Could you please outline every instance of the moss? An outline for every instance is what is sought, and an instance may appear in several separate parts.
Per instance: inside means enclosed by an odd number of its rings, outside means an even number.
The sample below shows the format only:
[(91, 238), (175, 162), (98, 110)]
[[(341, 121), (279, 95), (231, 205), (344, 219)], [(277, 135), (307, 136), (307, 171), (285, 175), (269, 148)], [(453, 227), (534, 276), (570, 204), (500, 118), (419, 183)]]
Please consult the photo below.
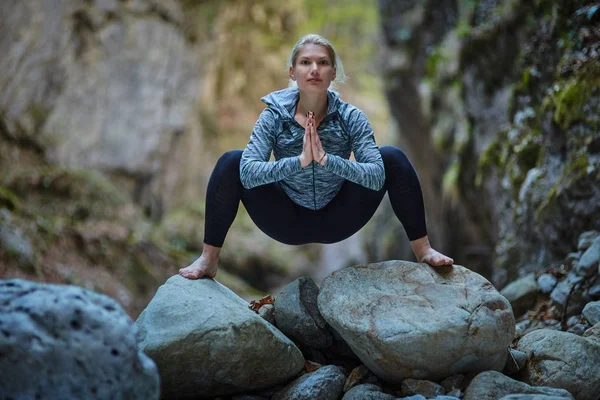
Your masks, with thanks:
[(541, 134), (537, 131), (530, 131), (528, 135), (523, 138), (513, 149), (518, 161), (519, 166), (526, 170), (533, 168), (538, 164), (540, 157), (542, 148), (541, 141)]
[(20, 209), (21, 204), (19, 199), (17, 195), (10, 190), (4, 187), (0, 186), (0, 207), (6, 207), (12, 211)]
[(560, 179), (548, 192), (548, 194), (542, 203), (536, 210), (536, 220), (539, 221), (548, 213), (556, 202), (556, 200), (564, 190), (572, 186), (576, 182), (588, 173), (589, 160), (587, 153), (582, 153), (571, 161), (565, 168)]

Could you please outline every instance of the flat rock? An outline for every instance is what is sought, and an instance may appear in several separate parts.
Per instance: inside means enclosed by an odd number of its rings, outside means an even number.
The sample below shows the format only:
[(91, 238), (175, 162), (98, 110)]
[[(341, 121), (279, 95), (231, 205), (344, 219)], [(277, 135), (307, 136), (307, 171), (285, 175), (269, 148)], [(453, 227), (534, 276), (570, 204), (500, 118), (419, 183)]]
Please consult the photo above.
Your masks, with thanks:
[(538, 284), (534, 274), (529, 274), (512, 282), (502, 289), (500, 293), (507, 298), (511, 304), (515, 316), (519, 316), (521, 315), (534, 306), (537, 297), (538, 289)]
[(138, 350), (133, 322), (116, 301), (104, 295), (76, 286), (38, 283), (17, 279), (0, 281), (0, 399), (118, 399), (127, 400), (159, 399), (159, 377), (157, 368), (153, 361)]
[(591, 325), (595, 325), (596, 323), (600, 322), (600, 301), (594, 301), (596, 302), (591, 302), (587, 304), (584, 308), (582, 312), (585, 318)]
[(566, 390), (548, 387), (538, 386), (531, 386), (527, 384), (510, 378), (496, 371), (487, 371), (479, 374), (473, 379), (467, 388), (464, 395), (463, 400), (495, 400), (508, 395), (517, 393), (522, 394), (540, 394), (554, 396), (574, 400), (573, 396)]
[(382, 392), (381, 388), (376, 385), (372, 384), (362, 384), (356, 386), (351, 389), (343, 396), (342, 400), (395, 400), (395, 397), (389, 394)]
[(389, 382), (400, 383), (406, 378), (423, 379), (437, 381), (455, 374), (503, 368), (507, 357), (507, 349), (514, 335), (515, 323), (510, 303), (482, 276), (461, 266), (434, 268), (427, 265), (401, 261), (388, 261), (381, 263), (349, 267), (336, 271), (323, 282), (318, 299), (319, 308), (324, 318), (345, 340), (365, 365), (379, 377)]
[(296, 346), (275, 327), (249, 309), (248, 303), (224, 286), (211, 279), (189, 280), (177, 275), (170, 278), (161, 287), (136, 322), (139, 332), (140, 348), (154, 360), (158, 366), (162, 380), (161, 396), (182, 399), (224, 395), (255, 390), (286, 382), (298, 374), (304, 368), (304, 359)]

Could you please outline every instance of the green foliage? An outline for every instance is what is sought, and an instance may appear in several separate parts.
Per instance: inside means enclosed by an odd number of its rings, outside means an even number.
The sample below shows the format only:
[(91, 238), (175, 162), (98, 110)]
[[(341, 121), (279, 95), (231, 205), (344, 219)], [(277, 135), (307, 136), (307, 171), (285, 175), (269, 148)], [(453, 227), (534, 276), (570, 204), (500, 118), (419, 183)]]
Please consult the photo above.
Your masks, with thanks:
[(17, 195), (10, 190), (4, 187), (0, 186), (0, 208), (5, 207), (12, 211), (20, 208), (20, 201)]

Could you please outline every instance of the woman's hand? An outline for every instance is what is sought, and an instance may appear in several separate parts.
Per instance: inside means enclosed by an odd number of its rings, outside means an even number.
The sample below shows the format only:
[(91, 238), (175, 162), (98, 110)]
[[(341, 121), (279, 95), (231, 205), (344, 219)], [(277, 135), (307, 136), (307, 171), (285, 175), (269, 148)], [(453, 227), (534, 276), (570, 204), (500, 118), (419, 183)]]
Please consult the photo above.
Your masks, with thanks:
[(311, 148), (313, 156), (313, 160), (320, 164), (324, 166), (326, 162), (327, 156), (319, 137), (313, 119), (313, 123), (311, 125), (311, 136), (310, 134), (311, 142)]
[(305, 132), (303, 140), (303, 148), (302, 152), (300, 156), (300, 163), (302, 168), (304, 168), (310, 164), (314, 159), (312, 149), (312, 138), (311, 138), (313, 130), (314, 118), (312, 114), (313, 113), (309, 113), (306, 124)]

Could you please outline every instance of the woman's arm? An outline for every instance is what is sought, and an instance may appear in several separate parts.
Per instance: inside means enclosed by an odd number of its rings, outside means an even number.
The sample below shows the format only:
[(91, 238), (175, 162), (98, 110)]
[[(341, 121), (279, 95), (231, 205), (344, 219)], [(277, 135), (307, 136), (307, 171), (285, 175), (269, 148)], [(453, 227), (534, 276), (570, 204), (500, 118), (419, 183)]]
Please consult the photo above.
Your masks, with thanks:
[(278, 117), (275, 111), (267, 107), (261, 114), (255, 125), (248, 144), (242, 154), (240, 165), (240, 177), (242, 185), (247, 189), (279, 181), (301, 170), (301, 166), (299, 156), (283, 158), (276, 161), (269, 161), (270, 156), (275, 142), (278, 126)]
[(385, 171), (383, 161), (379, 149), (376, 145), (372, 129), (365, 114), (358, 109), (354, 109), (350, 113), (347, 123), (347, 127), (352, 141), (352, 149), (355, 155), (356, 163), (333, 154), (327, 153), (324, 168), (352, 182), (356, 183), (373, 190), (380, 190), (383, 186), (385, 182)]

